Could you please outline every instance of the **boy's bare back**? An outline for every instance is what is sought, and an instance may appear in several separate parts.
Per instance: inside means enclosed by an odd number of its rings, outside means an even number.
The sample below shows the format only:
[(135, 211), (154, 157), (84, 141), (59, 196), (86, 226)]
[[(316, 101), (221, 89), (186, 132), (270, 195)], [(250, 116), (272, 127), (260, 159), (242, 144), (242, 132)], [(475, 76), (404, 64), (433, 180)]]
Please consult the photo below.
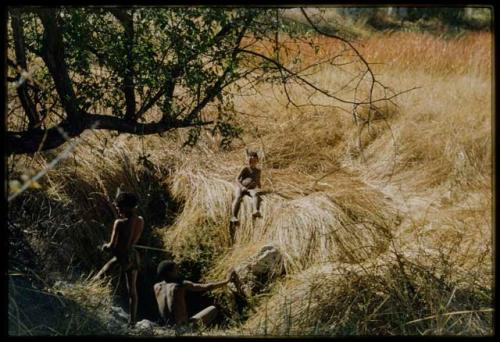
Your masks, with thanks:
[(113, 251), (117, 258), (119, 263), (124, 270), (133, 269), (139, 269), (139, 258), (136, 251), (133, 247), (137, 242), (143, 230), (144, 220), (141, 216), (133, 216), (129, 218), (116, 219), (115, 224), (116, 232), (117, 236), (115, 246), (113, 246)]
[(186, 296), (185, 289), (181, 284), (173, 282), (169, 283), (163, 281), (154, 285), (154, 290), (160, 313), (165, 322), (165, 323), (176, 324), (182, 324), (188, 322), (188, 315), (185, 297)]
[(144, 226), (144, 220), (142, 216), (135, 216), (137, 217), (123, 218), (117, 219), (115, 222), (118, 235), (117, 243), (115, 248), (118, 250), (123, 251), (130, 249), (137, 241), (141, 234)]

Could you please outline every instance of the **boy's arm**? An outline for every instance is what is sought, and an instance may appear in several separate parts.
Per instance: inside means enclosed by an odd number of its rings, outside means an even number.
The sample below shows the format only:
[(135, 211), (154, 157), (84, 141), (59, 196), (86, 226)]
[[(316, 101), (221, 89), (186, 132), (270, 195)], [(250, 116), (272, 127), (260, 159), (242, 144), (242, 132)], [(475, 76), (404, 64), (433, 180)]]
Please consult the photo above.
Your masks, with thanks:
[(112, 230), (112, 234), (111, 235), (110, 240), (105, 246), (108, 248), (113, 248), (115, 247), (118, 235), (117, 232), (120, 220), (115, 220)]
[(230, 280), (231, 279), (227, 279), (222, 281), (217, 282), (201, 283), (196, 283), (186, 280), (183, 281), (183, 284), (186, 289), (190, 291), (196, 292), (200, 292), (212, 290), (223, 286), (228, 284)]
[(246, 172), (246, 167), (244, 167), (240, 172), (238, 176), (236, 178), (236, 182), (241, 188), (245, 189), (246, 187), (241, 183), (244, 178), (244, 176)]
[(212, 282), (201, 284), (203, 283), (195, 283), (190, 281), (184, 280), (183, 283), (184, 286), (187, 290), (195, 292), (207, 291), (221, 287), (226, 285), (233, 279), (236, 274), (235, 270), (232, 267), (228, 272), (225, 280), (220, 281), (216, 282)]

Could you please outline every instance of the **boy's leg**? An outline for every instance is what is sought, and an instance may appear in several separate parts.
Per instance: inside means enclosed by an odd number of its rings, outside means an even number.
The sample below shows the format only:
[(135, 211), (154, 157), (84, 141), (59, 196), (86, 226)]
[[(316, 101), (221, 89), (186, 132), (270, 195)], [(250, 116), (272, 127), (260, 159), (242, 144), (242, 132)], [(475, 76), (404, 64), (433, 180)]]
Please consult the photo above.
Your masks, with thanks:
[(212, 305), (199, 312), (195, 315), (190, 318), (190, 322), (199, 323), (201, 323), (207, 326), (217, 317), (217, 311), (216, 307)]
[(112, 267), (116, 264), (117, 260), (117, 258), (118, 257), (114, 256), (106, 263), (96, 275), (91, 279), (96, 280), (98, 279)]
[(128, 294), (129, 298), (129, 326), (135, 325), (136, 321), (137, 307), (138, 301), (137, 290), (136, 286), (138, 273), (137, 269), (131, 269), (125, 273), (127, 285)]
[(235, 190), (233, 203), (232, 204), (232, 213), (231, 222), (238, 222), (238, 214), (240, 207), (241, 201), (243, 196), (243, 192), (241, 188), (239, 187), (238, 186)]
[(249, 192), (252, 198), (253, 212), (253, 217), (259, 217), (263, 216), (260, 214), (260, 198), (259, 193), (255, 190), (249, 190)]

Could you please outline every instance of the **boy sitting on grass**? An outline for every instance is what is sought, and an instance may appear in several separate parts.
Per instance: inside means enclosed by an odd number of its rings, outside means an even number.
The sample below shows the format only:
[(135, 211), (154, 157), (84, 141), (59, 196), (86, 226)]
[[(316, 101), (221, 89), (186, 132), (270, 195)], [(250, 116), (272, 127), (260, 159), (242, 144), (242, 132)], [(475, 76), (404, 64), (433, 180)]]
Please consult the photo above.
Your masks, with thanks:
[(191, 317), (188, 314), (188, 308), (186, 302), (186, 296), (188, 291), (197, 292), (207, 291), (221, 287), (226, 285), (237, 277), (236, 272), (232, 269), (229, 270), (226, 279), (218, 282), (203, 283), (195, 283), (181, 278), (178, 273), (178, 269), (176, 263), (169, 260), (165, 260), (158, 265), (157, 272), (157, 276), (160, 281), (154, 285), (154, 291), (158, 306), (159, 312), (164, 324), (178, 327), (187, 323), (201, 323), (208, 326), (217, 316), (217, 309), (213, 305), (208, 307)]
[(253, 212), (252, 217), (262, 217), (259, 208), (260, 200), (259, 193), (261, 185), (261, 170), (256, 167), (259, 161), (258, 154), (253, 151), (251, 152), (247, 152), (249, 166), (244, 167), (236, 179), (237, 186), (235, 190), (233, 203), (232, 204), (232, 216), (230, 221), (236, 224), (239, 222), (238, 218), (238, 214), (243, 196), (248, 195), (252, 198)]
[(117, 210), (119, 217), (114, 223), (110, 241), (102, 246), (103, 250), (110, 250), (113, 256), (102, 268), (93, 279), (98, 279), (113, 266), (118, 264), (125, 275), (129, 300), (129, 326), (134, 326), (136, 322), (137, 304), (138, 299), (136, 286), (138, 271), (140, 263), (140, 258), (138, 253), (134, 246), (139, 239), (142, 233), (144, 225), (144, 221), (142, 217), (137, 215), (137, 209), (138, 199), (135, 194), (126, 192), (120, 192), (113, 204)]

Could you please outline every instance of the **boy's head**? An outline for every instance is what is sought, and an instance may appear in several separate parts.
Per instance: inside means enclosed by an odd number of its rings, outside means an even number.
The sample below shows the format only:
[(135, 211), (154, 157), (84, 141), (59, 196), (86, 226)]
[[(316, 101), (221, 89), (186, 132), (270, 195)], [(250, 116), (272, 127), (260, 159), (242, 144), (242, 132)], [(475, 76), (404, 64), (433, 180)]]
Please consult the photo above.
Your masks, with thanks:
[(158, 265), (157, 270), (157, 276), (159, 280), (164, 280), (166, 281), (175, 280), (178, 276), (177, 266), (175, 262), (170, 260), (164, 260)]
[(119, 212), (124, 213), (124, 214), (130, 212), (136, 207), (138, 203), (138, 199), (136, 195), (132, 193), (126, 192), (120, 192), (116, 198), (114, 202), (115, 205)]
[(249, 152), (247, 152), (248, 161), (250, 165), (251, 166), (255, 166), (259, 162), (259, 158), (257, 152), (253, 151)]

